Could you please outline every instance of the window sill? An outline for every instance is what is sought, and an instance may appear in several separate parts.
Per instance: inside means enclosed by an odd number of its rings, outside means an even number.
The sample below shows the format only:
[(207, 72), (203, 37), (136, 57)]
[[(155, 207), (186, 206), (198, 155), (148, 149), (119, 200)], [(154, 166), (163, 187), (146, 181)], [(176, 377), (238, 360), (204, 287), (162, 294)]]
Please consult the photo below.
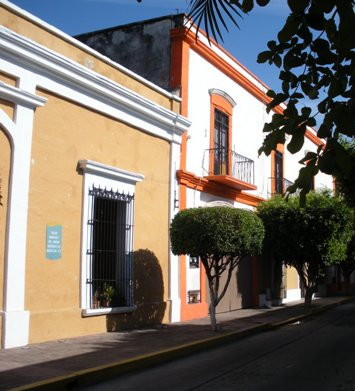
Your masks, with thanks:
[(131, 306), (127, 307), (115, 307), (109, 308), (89, 309), (82, 309), (82, 316), (85, 317), (96, 316), (113, 314), (120, 313), (127, 313), (135, 311), (138, 308), (135, 306)]

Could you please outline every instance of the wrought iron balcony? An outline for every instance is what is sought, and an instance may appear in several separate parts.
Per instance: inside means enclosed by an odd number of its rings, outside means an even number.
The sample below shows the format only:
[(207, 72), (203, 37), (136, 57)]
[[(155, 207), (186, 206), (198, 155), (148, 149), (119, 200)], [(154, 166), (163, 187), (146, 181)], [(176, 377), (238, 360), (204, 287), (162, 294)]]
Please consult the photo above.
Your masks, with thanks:
[(254, 190), (257, 188), (254, 184), (254, 161), (231, 150), (224, 148), (216, 148), (205, 150), (203, 162), (203, 170), (207, 173), (206, 178), (212, 181), (222, 183), (233, 188), (243, 190)]
[(287, 190), (288, 187), (293, 185), (294, 183), (291, 181), (285, 178), (277, 177), (270, 177), (268, 186), (270, 190), (268, 192), (270, 197), (271, 196), (278, 194), (284, 194)]

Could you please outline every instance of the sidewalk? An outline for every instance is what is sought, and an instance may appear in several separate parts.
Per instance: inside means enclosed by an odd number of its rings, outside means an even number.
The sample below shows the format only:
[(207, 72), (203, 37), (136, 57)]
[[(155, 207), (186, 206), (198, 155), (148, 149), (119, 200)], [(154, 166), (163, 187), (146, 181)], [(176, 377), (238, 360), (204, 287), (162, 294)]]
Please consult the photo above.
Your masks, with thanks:
[(208, 318), (154, 327), (145, 329), (113, 333), (107, 333), (84, 337), (47, 342), (14, 349), (0, 350), (0, 390), (16, 389), (21, 390), (33, 389), (52, 390), (67, 389), (71, 387), (94, 383), (103, 379), (163, 362), (214, 346), (297, 321), (305, 317), (344, 303), (352, 299), (341, 297), (328, 297), (314, 300), (311, 310), (307, 310), (302, 303), (298, 302), (270, 309), (245, 309), (218, 315), (217, 319), (223, 329), (217, 333), (211, 331)]

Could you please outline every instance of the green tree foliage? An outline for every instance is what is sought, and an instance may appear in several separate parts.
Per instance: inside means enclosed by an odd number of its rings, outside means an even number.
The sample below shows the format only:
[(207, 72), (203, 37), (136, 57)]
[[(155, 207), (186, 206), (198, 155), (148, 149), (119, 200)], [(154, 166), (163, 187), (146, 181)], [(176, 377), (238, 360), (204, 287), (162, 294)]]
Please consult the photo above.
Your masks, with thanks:
[[(268, 113), (281, 103), (286, 101), (287, 107), (283, 112), (273, 114), (271, 122), (264, 125), (266, 136), (259, 152), (269, 155), (276, 147), (278, 143), (284, 144), (287, 136), (291, 138), (286, 148), (292, 153), (298, 152), (303, 146), (307, 126), (319, 126), (317, 136), (325, 141), (325, 147), (319, 147), (316, 152), (309, 152), (302, 162), (307, 161), (307, 165), (301, 169), (297, 179), (289, 191), (293, 192), (298, 188), (302, 188), (302, 197), (310, 190), (310, 180), (319, 170), (327, 174), (348, 173), (350, 166), (350, 155), (339, 140), (344, 135), (354, 139), (355, 129), (355, 23), (354, 0), (288, 0), (289, 14), (284, 25), (275, 38), (267, 43), (267, 50), (260, 53), (257, 59), (259, 63), (268, 63), (279, 68), (279, 78), (282, 82), (282, 91), (276, 92), (270, 89), (267, 94), (270, 98), (267, 108)], [(226, 27), (225, 19), (230, 18), (236, 24), (240, 16), (253, 10), (255, 0), (190, 0), (190, 15), (198, 26), (203, 23), (207, 32), (217, 39), (222, 37), (220, 26)], [(271, 0), (256, 0), (257, 5), (266, 6)], [(316, 103), (317, 109), (313, 110), (308, 103), (310, 99)]]
[(348, 246), (346, 259), (339, 264), (342, 274), (344, 279), (345, 293), (347, 296), (350, 292), (350, 278), (351, 274), (355, 271), (355, 231), (353, 231), (353, 234), (352, 239)]
[[(199, 257), (205, 269), (208, 281), (211, 301), (210, 306), (210, 316), (212, 330), (217, 331), (216, 317), (215, 313), (216, 307), (223, 297), (227, 289), (232, 276), (232, 273), (243, 257), (258, 254), (261, 250), (264, 234), (263, 222), (252, 212), (247, 210), (224, 207), (207, 207), (205, 208), (193, 208), (180, 211), (174, 218), (171, 225), (170, 234), (173, 253), (177, 255), (187, 254), (194, 257)], [(227, 278), (224, 286), (220, 286), (220, 276), (226, 272)]]
[(350, 240), (347, 247), (346, 256), (344, 260), (338, 263), (342, 274), (344, 279), (344, 291), (347, 296), (350, 292), (350, 278), (352, 273), (355, 272), (355, 218), (354, 209), (352, 209), (352, 224), (351, 231)]
[(346, 258), (347, 246), (352, 233), (352, 217), (351, 210), (341, 198), (331, 196), (328, 192), (311, 192), (307, 195), (305, 205), (301, 206), (298, 196), (291, 196), (288, 201), (278, 195), (262, 204), (258, 208), (258, 214), (264, 223), (265, 231), (264, 252), (273, 256), (277, 261), (283, 261), (286, 265), (294, 267), (297, 271), (305, 289), (305, 305), (310, 306), (312, 295), (315, 291), (320, 280), (324, 275), (325, 267), (332, 264), (343, 262)]
[(342, 139), (341, 142), (344, 147), (349, 153), (351, 158), (351, 163), (349, 172), (344, 172), (340, 171), (335, 174), (336, 182), (336, 189), (337, 193), (341, 195), (349, 205), (353, 208), (355, 208), (355, 179), (354, 175), (355, 169), (355, 139), (350, 141), (346, 139)]

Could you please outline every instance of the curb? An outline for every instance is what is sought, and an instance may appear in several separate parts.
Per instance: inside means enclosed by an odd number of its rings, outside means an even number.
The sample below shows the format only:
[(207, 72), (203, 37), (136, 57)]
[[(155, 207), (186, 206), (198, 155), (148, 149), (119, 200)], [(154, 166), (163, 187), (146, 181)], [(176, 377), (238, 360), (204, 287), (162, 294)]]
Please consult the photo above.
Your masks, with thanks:
[(87, 369), (74, 372), (70, 374), (51, 378), (11, 389), (12, 391), (39, 390), (65, 390), (87, 386), (105, 380), (134, 371), (157, 365), (176, 359), (230, 342), (236, 341), (263, 331), (269, 331), (274, 330), (288, 324), (296, 322), (317, 314), (324, 312), (334, 307), (353, 301), (355, 298), (350, 297), (315, 308), (304, 314), (288, 318), (281, 321), (264, 323), (241, 330), (231, 332), (181, 345), (175, 347), (137, 356), (130, 359), (123, 360)]
[(307, 313), (286, 319), (281, 321), (270, 323), (269, 326), (270, 329), (276, 329), (288, 324), (294, 323), (301, 320), (305, 319), (313, 315), (319, 314), (337, 306), (342, 305), (355, 300), (355, 298), (353, 297), (347, 297), (333, 303), (326, 304), (317, 308), (311, 308)]
[(107, 380), (116, 376), (157, 365), (186, 356), (192, 353), (196, 353), (230, 342), (238, 340), (269, 329), (269, 323), (265, 323), (242, 330), (235, 331), (213, 337), (208, 338), (151, 353), (134, 357), (130, 359), (115, 362), (108, 364), (74, 372), (70, 374), (56, 377), (14, 388), (9, 391), (41, 390), (65, 390), (73, 388), (78, 388), (100, 382), (104, 379)]

